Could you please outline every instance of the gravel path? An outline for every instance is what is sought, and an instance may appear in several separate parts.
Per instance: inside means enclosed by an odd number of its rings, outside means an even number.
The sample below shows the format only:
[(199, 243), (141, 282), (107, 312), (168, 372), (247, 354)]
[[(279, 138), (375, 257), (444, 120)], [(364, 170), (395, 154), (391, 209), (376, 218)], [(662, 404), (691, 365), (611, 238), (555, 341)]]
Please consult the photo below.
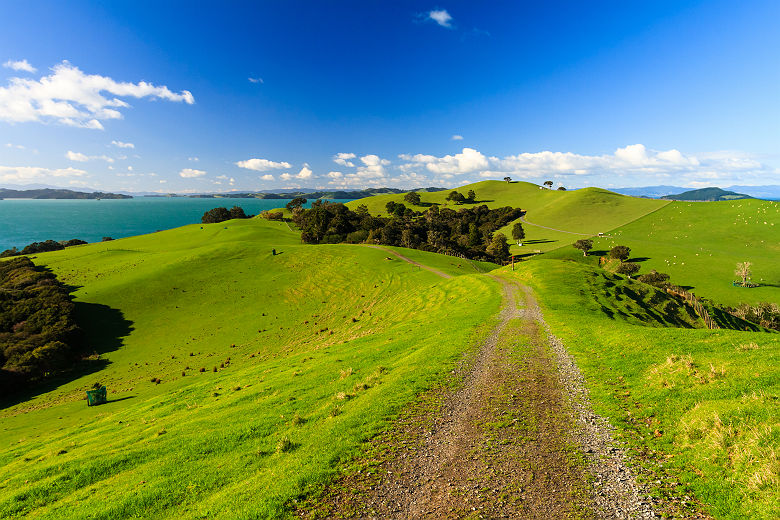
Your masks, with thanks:
[(643, 495), (626, 461), (626, 454), (615, 442), (611, 435), (612, 427), (606, 419), (593, 412), (584, 378), (576, 364), (561, 341), (550, 332), (532, 292), (530, 288), (522, 287), (526, 295), (527, 312), (535, 314), (536, 321), (542, 325), (547, 335), (549, 343), (556, 357), (559, 378), (566, 391), (576, 422), (574, 433), (575, 439), (588, 459), (588, 468), (594, 478), (592, 496), (601, 518), (656, 518), (657, 516), (649, 499)]
[(352, 467), (364, 468), (342, 476), (322, 495), (302, 506), (297, 515), (309, 518), (364, 518), (387, 519), (428, 518), (536, 518), (550, 520), (561, 518), (656, 518), (652, 506), (643, 497), (625, 461), (625, 454), (613, 443), (608, 422), (592, 412), (582, 376), (561, 342), (550, 333), (530, 288), (492, 276), (504, 289), (504, 304), (497, 325), (471, 360), (466, 360), (453, 376), (460, 384), (427, 392), (408, 407), (391, 429), (372, 440), (365, 456)]

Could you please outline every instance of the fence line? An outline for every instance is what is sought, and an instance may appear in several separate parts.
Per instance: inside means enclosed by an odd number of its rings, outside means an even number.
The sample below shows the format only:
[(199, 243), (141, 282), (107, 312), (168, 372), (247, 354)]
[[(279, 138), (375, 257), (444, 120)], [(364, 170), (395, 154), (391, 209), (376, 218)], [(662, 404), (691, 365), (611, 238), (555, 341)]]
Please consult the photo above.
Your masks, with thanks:
[(709, 329), (719, 329), (719, 327), (711, 317), (706, 309), (695, 295), (685, 290), (675, 290), (667, 288), (666, 292), (681, 298), (694, 308), (695, 312), (701, 317)]

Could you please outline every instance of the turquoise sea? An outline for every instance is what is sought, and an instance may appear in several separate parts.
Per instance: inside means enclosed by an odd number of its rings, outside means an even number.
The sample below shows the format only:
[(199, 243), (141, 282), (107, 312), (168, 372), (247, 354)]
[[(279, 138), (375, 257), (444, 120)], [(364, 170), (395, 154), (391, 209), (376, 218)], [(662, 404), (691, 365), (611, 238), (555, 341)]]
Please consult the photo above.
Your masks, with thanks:
[(203, 214), (210, 209), (221, 206), (229, 208), (235, 205), (242, 207), (247, 214), (256, 214), (264, 210), (282, 207), (290, 200), (240, 199), (227, 198), (207, 199), (172, 197), (138, 197), (131, 199), (108, 200), (45, 200), (11, 199), (0, 200), (0, 251), (14, 247), (21, 248), (29, 243), (43, 241), (50, 239), (58, 241), (76, 238), (90, 242), (100, 241), (104, 237), (120, 238), (148, 233), (200, 222)]

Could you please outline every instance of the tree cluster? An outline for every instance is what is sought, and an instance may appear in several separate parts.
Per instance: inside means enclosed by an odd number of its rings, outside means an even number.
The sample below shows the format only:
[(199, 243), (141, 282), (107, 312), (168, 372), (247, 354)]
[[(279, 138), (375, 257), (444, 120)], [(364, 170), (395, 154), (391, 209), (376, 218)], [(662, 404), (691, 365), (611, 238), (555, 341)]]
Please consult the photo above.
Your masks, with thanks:
[(379, 217), (370, 215), (365, 205), (360, 206), (354, 212), (342, 204), (316, 201), (310, 209), (296, 208), (293, 213), (293, 220), (301, 230), (302, 241), (306, 243), (370, 243), (404, 247), (442, 253), (459, 254), (469, 258), (503, 262), (509, 257), (509, 251), (505, 236), (495, 231), (520, 217), (523, 211), (517, 208), (505, 207), (492, 210), (483, 205), (457, 210), (433, 206), (425, 213), (417, 212), (401, 203), (389, 202), (386, 207), (391, 217)]
[(28, 257), (21, 257), (0, 263), (0, 388), (7, 387), (12, 383), (38, 378), (70, 368), (78, 358), (77, 353), (81, 345), (81, 332), (74, 319), (74, 307), (67, 288), (50, 272), (36, 267)]
[(473, 190), (469, 190), (466, 196), (459, 192), (455, 191), (450, 192), (446, 198), (446, 200), (455, 202), (457, 205), (466, 203), (471, 204), (476, 203), (476, 194)]
[(743, 303), (735, 308), (727, 308), (728, 312), (745, 320), (758, 324), (763, 327), (780, 331), (780, 307), (777, 303), (764, 302), (760, 302), (754, 305)]
[(70, 240), (57, 242), (53, 240), (48, 240), (41, 242), (34, 242), (26, 246), (21, 250), (19, 250), (15, 247), (5, 250), (0, 253), (0, 258), (13, 257), (13, 256), (28, 255), (46, 252), (61, 250), (67, 247), (76, 245), (87, 244), (87, 242), (79, 239), (72, 239)]
[(233, 219), (240, 219), (251, 218), (246, 215), (242, 208), (238, 206), (234, 206), (229, 210), (224, 207), (220, 207), (214, 208), (204, 213), (202, 217), (202, 223), (206, 224), (209, 223), (218, 223)]

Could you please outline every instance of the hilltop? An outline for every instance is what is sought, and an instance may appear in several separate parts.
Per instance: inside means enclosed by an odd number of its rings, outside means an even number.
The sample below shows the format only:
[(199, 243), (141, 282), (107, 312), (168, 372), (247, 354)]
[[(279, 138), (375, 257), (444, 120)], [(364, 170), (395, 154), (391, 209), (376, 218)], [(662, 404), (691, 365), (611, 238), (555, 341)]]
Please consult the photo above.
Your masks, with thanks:
[(687, 191), (682, 193), (663, 196), (662, 199), (684, 201), (722, 201), (753, 198), (747, 195), (731, 191), (727, 191), (717, 187), (709, 187), (700, 189)]
[(101, 192), (82, 192), (65, 189), (55, 189), (47, 188), (20, 190), (0, 188), (0, 199), (13, 199), (17, 198), (28, 199), (128, 199), (133, 198), (129, 195)]

